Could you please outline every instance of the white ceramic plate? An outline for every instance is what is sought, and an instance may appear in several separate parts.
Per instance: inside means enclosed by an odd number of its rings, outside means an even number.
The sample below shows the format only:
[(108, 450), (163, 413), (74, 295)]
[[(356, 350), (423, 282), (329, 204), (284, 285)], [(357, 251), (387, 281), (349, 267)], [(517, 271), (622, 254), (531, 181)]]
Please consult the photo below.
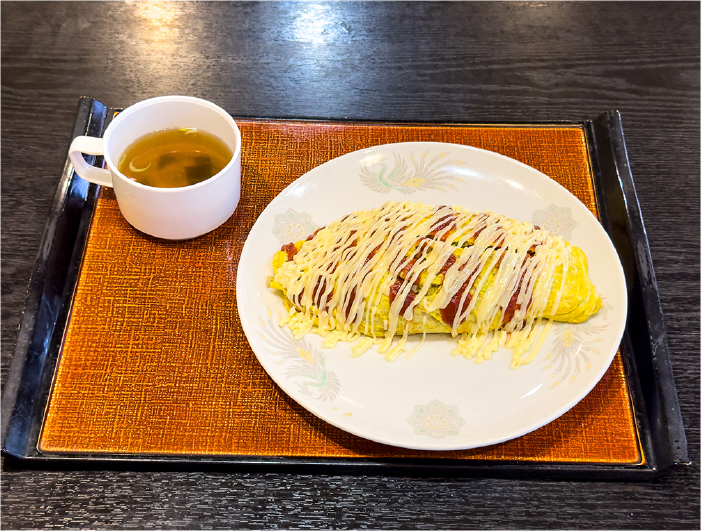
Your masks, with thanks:
[[(624, 329), (627, 307), (624, 275), (615, 249), (598, 221), (579, 200), (549, 177), (515, 160), (481, 149), (451, 144), (419, 142), (384, 145), (354, 152), (323, 164), (299, 178), (275, 198), (259, 217), (245, 242), (237, 272), (237, 302), (243, 329), (258, 359), (273, 380), (298, 403), (322, 419), (346, 431), (377, 442), (413, 449), (436, 450), (466, 449), (493, 444), (521, 436), (556, 419), (580, 401), (602, 377), (614, 357)], [(438, 205), (459, 205), (471, 210), (491, 210), (544, 227), (583, 249), (588, 257), (590, 276), (603, 300), (603, 309), (583, 324), (555, 324), (535, 359), (530, 364), (511, 370), (511, 351), (501, 350), (482, 364), (451, 354), (457, 342), (448, 335), (429, 336), (424, 346), (411, 357), (389, 362), (374, 348), (355, 359), (347, 342), (325, 350), (318, 335), (309, 334), (297, 342), (277, 321), (284, 310), (280, 294), (266, 287), (266, 277), (272, 274), (272, 256), (283, 244), (303, 239), (315, 230), (351, 212), (380, 206), (387, 200), (408, 200)]]

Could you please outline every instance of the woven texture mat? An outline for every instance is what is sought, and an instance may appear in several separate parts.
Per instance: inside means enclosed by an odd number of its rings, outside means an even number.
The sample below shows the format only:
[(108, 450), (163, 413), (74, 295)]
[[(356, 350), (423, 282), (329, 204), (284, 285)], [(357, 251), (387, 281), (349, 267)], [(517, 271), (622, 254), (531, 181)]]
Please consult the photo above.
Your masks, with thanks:
[(134, 230), (121, 216), (112, 189), (102, 189), (97, 203), (40, 440), (41, 452), (206, 455), (295, 456), (360, 458), (411, 457), (558, 462), (638, 463), (643, 460), (636, 432), (634, 418), (619, 352), (607, 373), (590, 394), (564, 416), (528, 435), (498, 445), (466, 451), (429, 452), (398, 449), (358, 438), (321, 421), (295, 403), (273, 383), (257, 361), (240, 326), (235, 295), (236, 268), (248, 231), (267, 204), (292, 181), (320, 164), (351, 151), (380, 144), (407, 141), (437, 141), (469, 145), (501, 153), (536, 168), (569, 189), (596, 215), (597, 211), (584, 130), (576, 126), (501, 126), (425, 125), (238, 120), (244, 142), (242, 157), (242, 199), (234, 215), (216, 231), (191, 241), (173, 242), (155, 239)]

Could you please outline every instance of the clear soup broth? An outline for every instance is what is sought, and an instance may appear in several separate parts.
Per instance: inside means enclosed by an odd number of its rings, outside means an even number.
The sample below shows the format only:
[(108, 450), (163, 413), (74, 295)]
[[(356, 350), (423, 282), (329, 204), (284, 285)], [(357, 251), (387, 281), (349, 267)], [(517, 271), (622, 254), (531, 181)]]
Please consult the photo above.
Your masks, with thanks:
[(211, 178), (224, 168), (232, 158), (232, 152), (222, 140), (207, 132), (190, 128), (172, 128), (152, 132), (139, 138), (129, 145), (120, 159), (118, 169), (123, 175), (144, 185), (153, 187), (172, 188), (190, 186)]

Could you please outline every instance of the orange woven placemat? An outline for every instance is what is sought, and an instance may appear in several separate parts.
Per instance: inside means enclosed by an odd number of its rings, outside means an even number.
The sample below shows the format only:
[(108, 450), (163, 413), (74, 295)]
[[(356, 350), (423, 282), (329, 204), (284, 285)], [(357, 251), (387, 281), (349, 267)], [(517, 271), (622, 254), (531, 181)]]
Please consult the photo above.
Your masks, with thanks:
[(430, 452), (399, 449), (364, 440), (331, 426), (301, 408), (272, 382), (255, 358), (241, 328), (236, 305), (235, 282), (238, 261), (246, 236), (261, 211), (284, 187), (315, 166), (346, 153), (374, 145), (405, 141), (438, 141), (470, 145), (498, 152), (526, 163), (563, 184), (593, 212), (597, 212), (584, 130), (577, 126), (496, 126), (335, 123), (293, 121), (238, 120), (244, 141), (242, 157), (242, 199), (234, 215), (218, 230), (194, 240), (179, 243), (159, 240), (135, 231), (121, 216), (112, 190), (102, 189), (97, 203), (39, 444), (42, 452), (149, 454), (341, 457), (350, 458), (417, 457), (557, 462), (638, 463), (643, 461), (620, 354), (595, 389), (568, 413), (533, 433), (498, 445), (468, 451)]

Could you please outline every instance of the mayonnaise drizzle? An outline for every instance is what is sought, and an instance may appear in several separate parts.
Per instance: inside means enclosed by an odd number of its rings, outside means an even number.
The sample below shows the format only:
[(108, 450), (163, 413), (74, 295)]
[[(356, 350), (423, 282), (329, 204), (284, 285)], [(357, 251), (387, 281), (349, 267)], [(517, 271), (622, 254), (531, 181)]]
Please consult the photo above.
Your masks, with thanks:
[[(434, 318), (457, 297), (457, 308), (450, 326), (453, 337), (463, 334), (454, 353), (486, 360), (501, 345), (514, 350), (513, 367), (530, 361), (536, 353), (525, 354), (538, 336), (537, 346), (543, 342), (535, 329), (543, 319), (552, 288), (556, 269), (561, 266), (562, 280), (548, 311), (551, 316), (556, 313), (570, 261), (571, 247), (560, 238), (522, 222), (489, 211), (474, 213), (459, 208), (439, 207), (410, 202), (388, 202), (377, 209), (355, 212), (319, 231), (314, 238), (306, 242), (293, 258), (279, 267), (274, 280), (284, 287), (287, 296), (294, 305), (280, 322), (291, 328), (296, 339), (311, 331), (325, 336), (324, 346), (334, 346), (338, 340), (355, 340), (363, 336), (353, 350), (357, 356), (378, 342), (378, 350), (392, 360), (404, 352), (411, 321), (417, 308), (423, 309), (424, 338), (427, 315), (433, 311)], [(394, 294), (387, 317), (379, 323), (379, 305), (392, 289)], [(438, 288), (429, 293), (438, 274), (443, 276)], [(452, 257), (453, 263), (446, 271), (440, 271)], [(393, 346), (394, 335), (402, 336)], [(497, 328), (488, 341), (487, 334)]]

